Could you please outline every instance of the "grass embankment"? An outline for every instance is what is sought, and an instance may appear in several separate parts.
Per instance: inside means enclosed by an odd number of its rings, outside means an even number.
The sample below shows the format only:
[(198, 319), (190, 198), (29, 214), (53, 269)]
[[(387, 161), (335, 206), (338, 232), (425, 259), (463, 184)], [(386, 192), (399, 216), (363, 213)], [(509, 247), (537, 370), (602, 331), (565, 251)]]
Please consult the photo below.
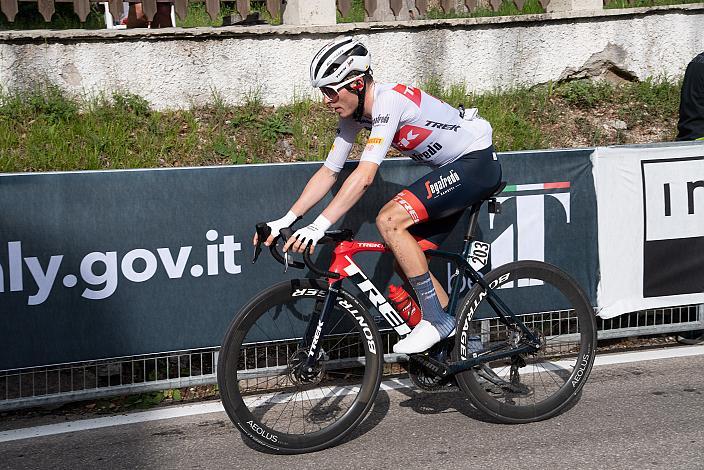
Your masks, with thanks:
[[(0, 172), (13, 172), (216, 165), (317, 160), (325, 157), (335, 135), (336, 117), (319, 102), (306, 99), (293, 99), (291, 104), (275, 108), (264, 106), (258, 94), (252, 93), (239, 105), (233, 107), (215, 95), (209, 106), (177, 111), (153, 111), (142, 97), (130, 94), (115, 94), (87, 100), (73, 100), (54, 87), (49, 86), (29, 92), (0, 92)], [(445, 86), (434, 80), (421, 85), (423, 89), (455, 106), (477, 107), (494, 128), (495, 146), (500, 151), (654, 142), (673, 140), (676, 130), (680, 83), (652, 80), (615, 86), (605, 82), (580, 81), (482, 94), (469, 94), (463, 85)], [(352, 155), (359, 155), (365, 136), (360, 134)]]

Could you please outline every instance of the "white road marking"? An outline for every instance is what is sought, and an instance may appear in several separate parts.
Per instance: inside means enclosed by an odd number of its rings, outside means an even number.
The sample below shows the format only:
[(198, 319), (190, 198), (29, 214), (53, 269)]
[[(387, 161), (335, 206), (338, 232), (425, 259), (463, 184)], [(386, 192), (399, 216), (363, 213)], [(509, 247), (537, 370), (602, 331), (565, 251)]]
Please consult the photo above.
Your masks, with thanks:
[[(169, 407), (155, 410), (99, 418), (80, 420), (70, 422), (32, 427), (0, 432), (0, 443), (12, 441), (101, 428), (159, 420), (176, 418), (224, 411), (222, 402), (211, 402)], [(704, 355), (704, 345), (699, 346), (685, 346), (637, 352), (596, 355), (594, 366), (601, 366), (693, 356)], [(411, 387), (411, 380), (394, 378), (381, 383), (381, 390), (389, 390)], [(262, 397), (252, 397), (252, 401), (259, 401)]]

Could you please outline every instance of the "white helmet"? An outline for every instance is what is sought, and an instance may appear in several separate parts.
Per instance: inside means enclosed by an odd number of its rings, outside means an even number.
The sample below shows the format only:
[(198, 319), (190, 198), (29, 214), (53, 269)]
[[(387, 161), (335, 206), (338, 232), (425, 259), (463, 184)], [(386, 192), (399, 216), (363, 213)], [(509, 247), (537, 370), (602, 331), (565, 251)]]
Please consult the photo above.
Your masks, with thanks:
[(316, 54), (311, 63), (310, 68), (310, 73), (311, 85), (316, 88), (341, 82), (350, 72), (358, 71), (362, 73), (370, 72), (371, 56), (366, 47), (359, 41), (351, 37), (342, 37), (326, 45)]

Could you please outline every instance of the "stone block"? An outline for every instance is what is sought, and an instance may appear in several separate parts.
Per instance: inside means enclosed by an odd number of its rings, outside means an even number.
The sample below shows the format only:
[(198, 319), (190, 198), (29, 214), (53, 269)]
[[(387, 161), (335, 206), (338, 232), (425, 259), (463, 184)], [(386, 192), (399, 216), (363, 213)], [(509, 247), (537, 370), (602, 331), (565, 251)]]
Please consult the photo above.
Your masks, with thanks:
[(564, 12), (580, 10), (603, 10), (603, 0), (551, 0), (546, 9), (547, 13), (556, 12)]
[(284, 5), (282, 17), (284, 24), (293, 25), (333, 25), (337, 23), (336, 12), (336, 0), (288, 0)]

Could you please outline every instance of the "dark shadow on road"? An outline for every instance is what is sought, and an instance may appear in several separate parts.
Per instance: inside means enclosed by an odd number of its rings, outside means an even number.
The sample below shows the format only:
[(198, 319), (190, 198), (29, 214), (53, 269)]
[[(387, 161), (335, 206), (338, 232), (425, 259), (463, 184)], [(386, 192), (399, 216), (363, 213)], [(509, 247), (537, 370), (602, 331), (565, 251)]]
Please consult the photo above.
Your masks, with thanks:
[(340, 445), (358, 438), (375, 428), (384, 418), (388, 413), (390, 409), (390, 398), (388, 394), (385, 390), (379, 390), (376, 399), (372, 408), (366, 417), (351, 434), (340, 443)]
[[(506, 424), (490, 416), (485, 414), (473, 406), (470, 399), (460, 390), (455, 388), (448, 389), (447, 391), (433, 392), (429, 392), (411, 388), (402, 388), (397, 391), (407, 396), (407, 400), (400, 402), (400, 406), (407, 407), (420, 414), (435, 414), (456, 411), (472, 419), (487, 423), (502, 424)], [(582, 394), (581, 389), (576, 398), (574, 399), (558, 413), (554, 417), (562, 415), (572, 409), (579, 401)]]
[(435, 392), (431, 392), (410, 388), (404, 388), (396, 390), (409, 398), (400, 402), (400, 406), (410, 408), (418, 414), (436, 414), (456, 411), (471, 419), (489, 423), (499, 423), (498, 421), (484, 414), (475, 408), (463, 392), (455, 388), (451, 388), (446, 391)]

